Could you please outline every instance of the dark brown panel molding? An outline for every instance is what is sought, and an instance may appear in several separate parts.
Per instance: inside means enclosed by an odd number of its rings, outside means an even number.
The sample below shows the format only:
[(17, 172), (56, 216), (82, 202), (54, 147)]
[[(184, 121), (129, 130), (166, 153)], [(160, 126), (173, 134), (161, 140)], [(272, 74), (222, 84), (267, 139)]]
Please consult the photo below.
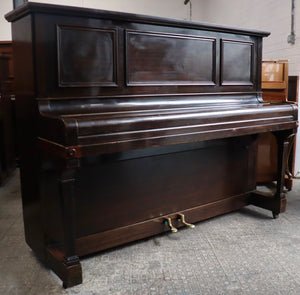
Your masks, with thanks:
[(117, 86), (117, 30), (110, 28), (106, 29), (66, 26), (59, 25), (57, 28), (57, 40), (58, 62), (58, 82), (60, 87), (88, 87), (99, 86), (103, 87), (108, 86)]
[(233, 40), (221, 39), (221, 62), (220, 77), (221, 79), (220, 84), (223, 86), (253, 86), (254, 60), (254, 42), (249, 42)]
[(179, 85), (201, 85), (206, 86), (215, 85), (216, 77), (216, 39), (190, 35), (170, 34), (155, 32), (131, 31), (126, 31), (126, 78), (127, 86), (142, 86)]

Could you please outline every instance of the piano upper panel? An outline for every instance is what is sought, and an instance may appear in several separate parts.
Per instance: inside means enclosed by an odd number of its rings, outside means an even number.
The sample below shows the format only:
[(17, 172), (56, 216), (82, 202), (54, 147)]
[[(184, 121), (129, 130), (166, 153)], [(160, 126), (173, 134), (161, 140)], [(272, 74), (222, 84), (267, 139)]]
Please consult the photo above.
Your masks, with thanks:
[(155, 94), (238, 92), (255, 92), (260, 91), (261, 59), (261, 47), (262, 37), (269, 33), (264, 32), (236, 29), (205, 24), (139, 16), (135, 15), (94, 10), (82, 10), (82, 14), (77, 8), (68, 8), (60, 9), (60, 6), (45, 5), (29, 3), (25, 8), (19, 10), (12, 16), (8, 15), (7, 19), (13, 19), (17, 22), (19, 17), (27, 14), (32, 20), (32, 28), (36, 42), (33, 49), (35, 53), (37, 96), (40, 98), (106, 96), (123, 95), (127, 96)]
[[(257, 37), (221, 33), (187, 29), (130, 23), (119, 23), (97, 20), (96, 24), (86, 23), (82, 20), (66, 19), (46, 22), (43, 16), (39, 28), (52, 27), (52, 34), (53, 42), (43, 48), (37, 47), (38, 57), (49, 56), (38, 62), (42, 68), (53, 68), (53, 75), (47, 71), (42, 70), (38, 76), (41, 80), (50, 79), (52, 85), (47, 89), (40, 84), (39, 93), (40, 97), (78, 96), (80, 94), (84, 96), (161, 94), (162, 93), (184, 93), (240, 91), (257, 91), (257, 53), (259, 41)], [(50, 32), (40, 32), (48, 38)], [(57, 76), (57, 81), (52, 78)], [(55, 53), (50, 55), (48, 51)]]

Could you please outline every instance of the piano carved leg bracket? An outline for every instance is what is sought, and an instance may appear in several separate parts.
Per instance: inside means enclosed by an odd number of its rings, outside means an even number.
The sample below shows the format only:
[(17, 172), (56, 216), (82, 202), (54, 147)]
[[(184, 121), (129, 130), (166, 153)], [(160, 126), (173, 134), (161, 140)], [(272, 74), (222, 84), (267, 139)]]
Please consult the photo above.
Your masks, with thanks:
[(295, 134), (294, 130), (280, 131), (274, 132), (277, 141), (278, 147), (278, 157), (276, 187), (276, 192), (272, 195), (265, 193), (256, 191), (252, 194), (250, 199), (250, 203), (257, 206), (271, 211), (274, 219), (278, 217), (280, 213), (284, 212), (286, 208), (286, 195), (283, 190), (285, 178), (285, 174), (287, 169), (287, 165), (290, 148)]
[(47, 252), (48, 264), (51, 269), (60, 277), (63, 282), (63, 287), (66, 288), (74, 286), (82, 283), (82, 268), (78, 257), (75, 252), (75, 240), (74, 211), (75, 207), (74, 200), (74, 194), (75, 174), (79, 166), (79, 162), (76, 158), (72, 160), (67, 160), (59, 169), (60, 198), (62, 211), (63, 227), (63, 245), (57, 247), (48, 247)]

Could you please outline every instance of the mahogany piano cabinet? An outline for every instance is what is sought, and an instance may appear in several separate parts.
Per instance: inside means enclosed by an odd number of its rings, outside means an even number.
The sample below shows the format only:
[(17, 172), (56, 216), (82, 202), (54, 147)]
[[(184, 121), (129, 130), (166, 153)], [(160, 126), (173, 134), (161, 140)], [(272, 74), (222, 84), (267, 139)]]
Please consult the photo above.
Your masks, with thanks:
[[(61, 278), (66, 288), (82, 282), (82, 272), (79, 257), (102, 250), (178, 228), (252, 204), (270, 210), (275, 217), (286, 209), (286, 197), (282, 190), (287, 153), (290, 141), (297, 128), (297, 106), (285, 102), (274, 104), (262, 100), (261, 79), (262, 38), (270, 33), (215, 25), (116, 12), (41, 4), (29, 2), (5, 16), (12, 24), (13, 48), (15, 68), (17, 120), (18, 124), (23, 208), (26, 240), (37, 256)], [(256, 159), (258, 134), (269, 131), (277, 137), (279, 153), (278, 160), (277, 190), (273, 196), (266, 196), (256, 191)]]
[(8, 83), (7, 81), (9, 91), (13, 92), (13, 81), (14, 77), (13, 68), (12, 49), (12, 41), (0, 41), (0, 54), (5, 56), (8, 57), (9, 71), (9, 72)]

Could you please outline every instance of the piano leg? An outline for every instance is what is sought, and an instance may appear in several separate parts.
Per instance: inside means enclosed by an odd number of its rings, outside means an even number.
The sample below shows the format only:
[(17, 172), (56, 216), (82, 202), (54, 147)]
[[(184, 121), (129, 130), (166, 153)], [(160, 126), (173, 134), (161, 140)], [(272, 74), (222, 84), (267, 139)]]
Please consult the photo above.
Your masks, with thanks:
[(292, 142), (295, 132), (294, 130), (285, 130), (283, 131), (279, 131), (273, 132), (276, 138), (278, 146), (277, 165), (277, 177), (276, 192), (272, 195), (256, 191), (252, 195), (250, 199), (250, 204), (252, 204), (262, 208), (267, 209), (272, 211), (273, 219), (278, 218), (279, 214), (285, 211), (286, 207), (286, 195), (283, 190), (289, 152), (289, 148)]
[(285, 176), (287, 168), (288, 163), (288, 159), (290, 147), (291, 143), (292, 144), (295, 133), (290, 131), (287, 131), (283, 132), (273, 132), (276, 137), (277, 142), (278, 146), (277, 167), (277, 182), (275, 198), (280, 201), (280, 205), (276, 209), (272, 211), (273, 215), (273, 218), (277, 218), (279, 214), (280, 213), (285, 211), (286, 207), (286, 195), (283, 191), (283, 189), (285, 181)]
[(63, 282), (63, 287), (66, 288), (82, 283), (82, 268), (78, 257), (75, 252), (75, 239), (74, 216), (75, 205), (74, 202), (74, 194), (75, 174), (79, 165), (79, 161), (76, 159), (65, 161), (63, 166), (59, 168), (60, 172), (59, 182), (60, 186), (60, 195), (62, 212), (63, 236), (63, 245), (62, 249), (53, 247), (48, 247), (47, 251), (48, 257), (48, 262), (51, 269), (60, 277)]

